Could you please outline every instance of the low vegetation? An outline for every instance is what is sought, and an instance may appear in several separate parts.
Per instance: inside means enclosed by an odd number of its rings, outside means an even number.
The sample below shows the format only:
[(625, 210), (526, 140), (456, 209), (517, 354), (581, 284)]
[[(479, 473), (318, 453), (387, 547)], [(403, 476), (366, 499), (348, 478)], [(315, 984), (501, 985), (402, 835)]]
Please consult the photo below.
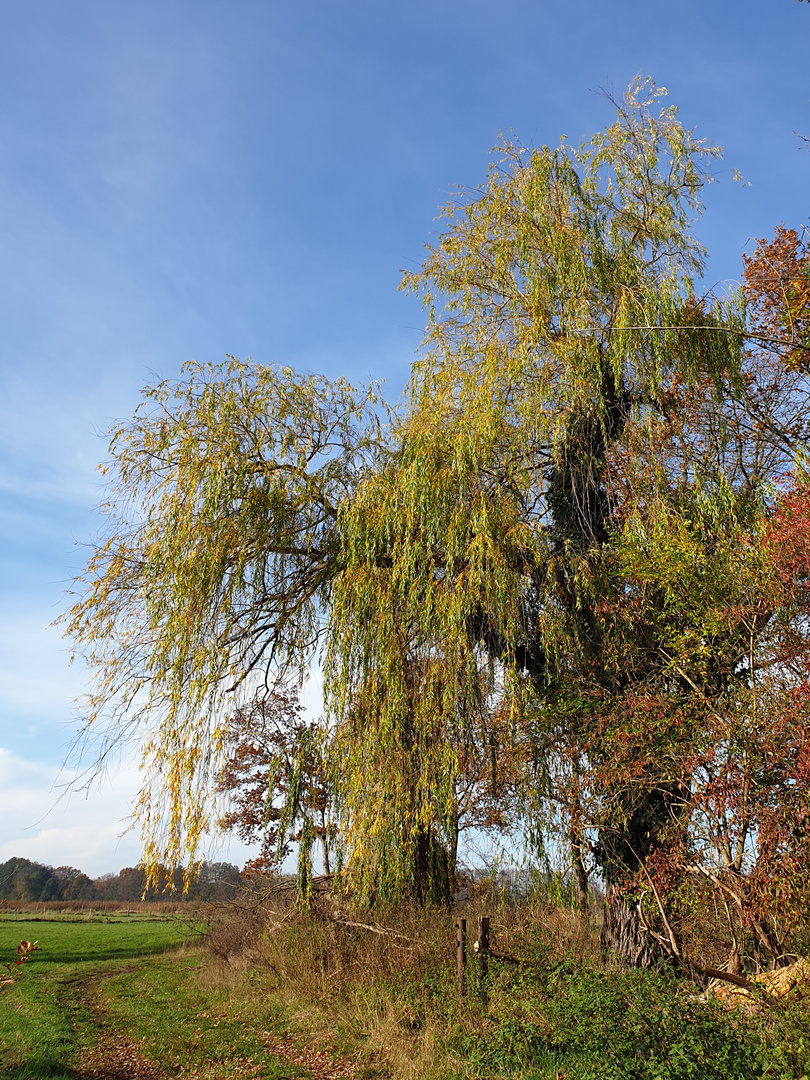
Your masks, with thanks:
[(304, 1045), (330, 1051), (337, 1060), (351, 1060), (355, 1074), (435, 1080), (508, 1076), (540, 1080), (735, 1078), (803, 1078), (810, 1069), (810, 984), (796, 986), (780, 1000), (758, 989), (726, 1000), (669, 966), (641, 972), (601, 957), (598, 923), (569, 909), (537, 901), (513, 906), (490, 895), (473, 901), (464, 911), (472, 944), (478, 913), (492, 914), (492, 937), (486, 1003), (481, 1000), (475, 951), (469, 950), (465, 998), (458, 998), (453, 917), (444, 909), (357, 913), (344, 911), (322, 900), (307, 915), (274, 893), (262, 902), (228, 905), (211, 912), (207, 945), (225, 978), (241, 975)]
[[(777, 1078), (800, 1080), (810, 1073), (810, 983), (801, 980), (779, 999), (762, 984), (723, 996), (672, 965), (644, 971), (602, 958), (599, 920), (536, 897), (514, 904), (481, 886), (463, 910), (401, 908), (360, 912), (317, 890), (310, 912), (302, 911), (290, 883), (231, 902), (195, 909), (204, 922), (111, 911), (89, 915), (50, 912), (25, 921), (11, 913), (0, 917), (0, 957), (12, 959), (21, 937), (39, 941), (39, 950), (3, 994), (0, 1010), (0, 1075), (6, 1080), (72, 1080), (135, 1075), (151, 1080), (169, 1076), (286, 1078), (309, 1076), (322, 1080), (350, 1077), (413, 1080), (512, 1077), (516, 1080), (663, 1080)], [(492, 916), (487, 978), (482, 987), (473, 942), (480, 913)], [(455, 950), (455, 921), (467, 918), (469, 944), (464, 997), (459, 996)]]

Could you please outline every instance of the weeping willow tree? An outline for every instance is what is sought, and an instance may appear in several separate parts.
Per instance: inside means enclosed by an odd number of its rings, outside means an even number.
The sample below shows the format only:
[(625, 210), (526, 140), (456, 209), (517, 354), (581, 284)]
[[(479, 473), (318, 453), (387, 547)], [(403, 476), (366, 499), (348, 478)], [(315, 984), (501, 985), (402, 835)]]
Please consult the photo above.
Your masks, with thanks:
[[(426, 837), (443, 831), (452, 813), (452, 781), (456, 764), (448, 732), (474, 733), (482, 696), (500, 695), (516, 731), (534, 728), (542, 761), (564, 753), (570, 779), (576, 779), (587, 718), (569, 704), (598, 689), (615, 691), (617, 676), (600, 611), (618, 588), (604, 562), (621, 496), (615, 477), (627, 478), (624, 455), (642, 453), (669, 473), (684, 446), (661, 442), (660, 422), (679, 387), (713, 407), (727, 394), (738, 392), (743, 313), (739, 304), (698, 298), (694, 283), (705, 254), (691, 232), (716, 149), (699, 142), (681, 125), (673, 108), (659, 108), (660, 92), (650, 82), (631, 86), (612, 125), (577, 149), (567, 146), (529, 150), (507, 142), (483, 189), (445, 208), (446, 229), (419, 271), (406, 275), (404, 287), (422, 296), (429, 318), (423, 354), (413, 370), (407, 414), (397, 433), (397, 453), (388, 470), (367, 479), (349, 510), (345, 570), (334, 585), (328, 686), (335, 714), (345, 714), (352, 701), (364, 700), (362, 726), (346, 728), (341, 759), (345, 829), (358, 871), (370, 865), (370, 847), (398, 853), (401, 875)], [(568, 831), (578, 869), (583, 872), (584, 845), (574, 784), (568, 783)], [(549, 791), (548, 773), (541, 771), (529, 795), (538, 814)], [(418, 774), (384, 764), (393, 752), (418, 763)]]
[(330, 588), (345, 562), (339, 524), (341, 509), (367, 475), (378, 471), (387, 454), (375, 389), (355, 390), (346, 383), (232, 360), (220, 367), (186, 365), (181, 380), (150, 387), (133, 420), (112, 432), (107, 532), (75, 586), (81, 594), (66, 618), (67, 629), (94, 678), (82, 706), (84, 719), (79, 748), (90, 741), (98, 768), (125, 741), (140, 747), (143, 784), (136, 813), (142, 825), (147, 867), (196, 859), (200, 841), (220, 815), (215, 791), (225, 758), (224, 726), (239, 700), (254, 700), (263, 688), (272, 694), (274, 669), (304, 671), (326, 628)]
[(601, 611), (618, 589), (606, 557), (639, 454), (655, 477), (690, 468), (696, 439), (662, 438), (662, 420), (684, 394), (707, 414), (744, 392), (739, 374), (744, 315), (741, 304), (698, 297), (694, 286), (705, 255), (691, 231), (717, 150), (695, 139), (650, 82), (631, 85), (612, 124), (582, 145), (528, 150), (507, 142), (482, 189), (445, 207), (443, 235), (403, 286), (423, 298), (429, 325), (401, 418), (383, 430), (375, 391), (234, 362), (221, 369), (189, 367), (179, 383), (154, 387), (133, 422), (114, 432), (109, 535), (91, 559), (67, 628), (96, 674), (86, 705), (86, 733), (102, 732), (101, 753), (130, 735), (141, 745), (144, 784), (139, 809), (150, 864), (192, 856), (214, 817), (212, 794), (231, 697), (287, 666), (302, 668), (323, 646), (334, 815), (348, 875), (365, 896), (447, 897), (453, 872), (446, 855), (457, 821), (462, 761), (497, 750), (488, 720), (495, 702), (515, 745), (533, 744), (525, 796), (535, 832), (554, 789), (551, 762), (565, 760), (567, 834), (583, 875), (586, 822), (576, 794), (588, 714), (575, 703), (618, 682)]

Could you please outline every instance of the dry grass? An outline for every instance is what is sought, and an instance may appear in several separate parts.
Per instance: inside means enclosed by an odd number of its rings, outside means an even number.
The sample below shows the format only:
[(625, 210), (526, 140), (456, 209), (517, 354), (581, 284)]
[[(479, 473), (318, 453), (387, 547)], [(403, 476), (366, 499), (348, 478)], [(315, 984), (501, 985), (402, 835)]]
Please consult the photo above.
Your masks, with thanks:
[(97, 914), (122, 916), (133, 915), (149, 918), (164, 915), (171, 915), (187, 913), (189, 909), (189, 903), (178, 901), (133, 901), (57, 900), (45, 902), (25, 902), (18, 900), (0, 900), (0, 914), (14, 914), (44, 917), (56, 915), (82, 915)]
[[(464, 1067), (447, 1048), (447, 1032), (479, 1032), (489, 1023), (478, 1001), (474, 942), (479, 914), (491, 917), (491, 950), (496, 959), (491, 960), (492, 984), (509, 979), (516, 969), (538, 955), (587, 965), (598, 964), (599, 925), (570, 911), (545, 906), (493, 904), (491, 898), (478, 898), (458, 914), (436, 909), (419, 912), (406, 908), (385, 912), (347, 913), (323, 897), (312, 914), (301, 914), (291, 900), (280, 895), (212, 908), (207, 942), (215, 961), (209, 976), (226, 984), (253, 968), (262, 993), (309, 1046), (341, 1056), (356, 1056), (360, 1047), (367, 1066), (404, 1079), (464, 1075)], [(461, 916), (468, 921), (468, 997), (460, 1005), (456, 989), (455, 923)]]

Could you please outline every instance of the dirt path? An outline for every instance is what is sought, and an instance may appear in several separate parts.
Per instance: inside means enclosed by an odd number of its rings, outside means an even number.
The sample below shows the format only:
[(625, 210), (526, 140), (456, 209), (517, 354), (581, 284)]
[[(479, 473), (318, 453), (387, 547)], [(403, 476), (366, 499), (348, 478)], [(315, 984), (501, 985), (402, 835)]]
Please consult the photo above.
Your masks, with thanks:
[(170, 1075), (145, 1058), (139, 1044), (114, 1028), (109, 1022), (100, 997), (100, 989), (103, 982), (112, 975), (121, 974), (135, 968), (122, 968), (71, 981), (70, 988), (77, 1006), (89, 1014), (97, 1031), (97, 1041), (94, 1046), (81, 1048), (75, 1066), (76, 1075), (84, 1080), (166, 1080)]
[(78, 1076), (85, 1080), (164, 1080), (170, 1075), (156, 1067), (142, 1056), (139, 1046), (119, 1033), (100, 1030), (98, 1045), (85, 1051), (80, 1055), (76, 1070)]
[[(111, 976), (136, 969), (123, 968), (87, 976), (69, 983), (70, 993), (79, 1010), (89, 1015), (96, 1030), (97, 1039), (95, 1045), (81, 1048), (74, 1066), (76, 1076), (82, 1080), (169, 1080), (175, 1073), (165, 1071), (144, 1056), (141, 1044), (112, 1026), (103, 1004), (101, 991), (104, 982)], [(306, 1070), (312, 1080), (350, 1080), (358, 1075), (360, 1063), (349, 1059), (335, 1062), (329, 1052), (299, 1047), (290, 1036), (282, 1038), (264, 1031), (261, 1037), (265, 1052), (299, 1069)], [(256, 1075), (256, 1064), (246, 1069), (245, 1076)], [(207, 1070), (201, 1071), (196, 1070), (189, 1075), (212, 1076)]]

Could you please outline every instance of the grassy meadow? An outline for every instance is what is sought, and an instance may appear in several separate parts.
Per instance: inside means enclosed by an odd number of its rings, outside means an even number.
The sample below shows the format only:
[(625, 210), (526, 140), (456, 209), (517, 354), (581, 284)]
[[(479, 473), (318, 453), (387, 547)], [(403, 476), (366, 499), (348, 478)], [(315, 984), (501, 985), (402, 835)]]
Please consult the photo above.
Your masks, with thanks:
[(49, 912), (25, 919), (21, 913), (0, 915), (0, 958), (8, 963), (21, 939), (38, 940), (40, 949), (20, 971), (17, 983), (0, 994), (0, 1079), (16, 1080), (161, 1080), (165, 1077), (337, 1080), (344, 1077), (434, 1080), (509, 1078), (532, 1080), (806, 1080), (810, 1071), (810, 995), (799, 988), (781, 1002), (756, 996), (733, 1008), (673, 973), (632, 971), (605, 963), (599, 955), (597, 922), (560, 907), (489, 907), (493, 934), (486, 1001), (481, 1000), (475, 954), (469, 954), (466, 997), (459, 1001), (453, 942), (453, 917), (446, 910), (303, 914), (290, 904), (275, 902), (208, 907), (205, 927), (169, 915), (147, 918), (143, 912), (87, 914)]
[(17, 982), (0, 994), (0, 1076), (5, 1080), (77, 1080), (81, 1077), (191, 1075), (197, 1077), (252, 1077), (276, 1080), (300, 1074), (298, 1070), (265, 1053), (261, 1026), (237, 999), (231, 985), (205, 978), (206, 959), (191, 926), (172, 919), (106, 914), (100, 917), (52, 916), (28, 920), (12, 916), (0, 917), (0, 957), (4, 963), (13, 960), (20, 939), (37, 940), (40, 948), (18, 973)]

